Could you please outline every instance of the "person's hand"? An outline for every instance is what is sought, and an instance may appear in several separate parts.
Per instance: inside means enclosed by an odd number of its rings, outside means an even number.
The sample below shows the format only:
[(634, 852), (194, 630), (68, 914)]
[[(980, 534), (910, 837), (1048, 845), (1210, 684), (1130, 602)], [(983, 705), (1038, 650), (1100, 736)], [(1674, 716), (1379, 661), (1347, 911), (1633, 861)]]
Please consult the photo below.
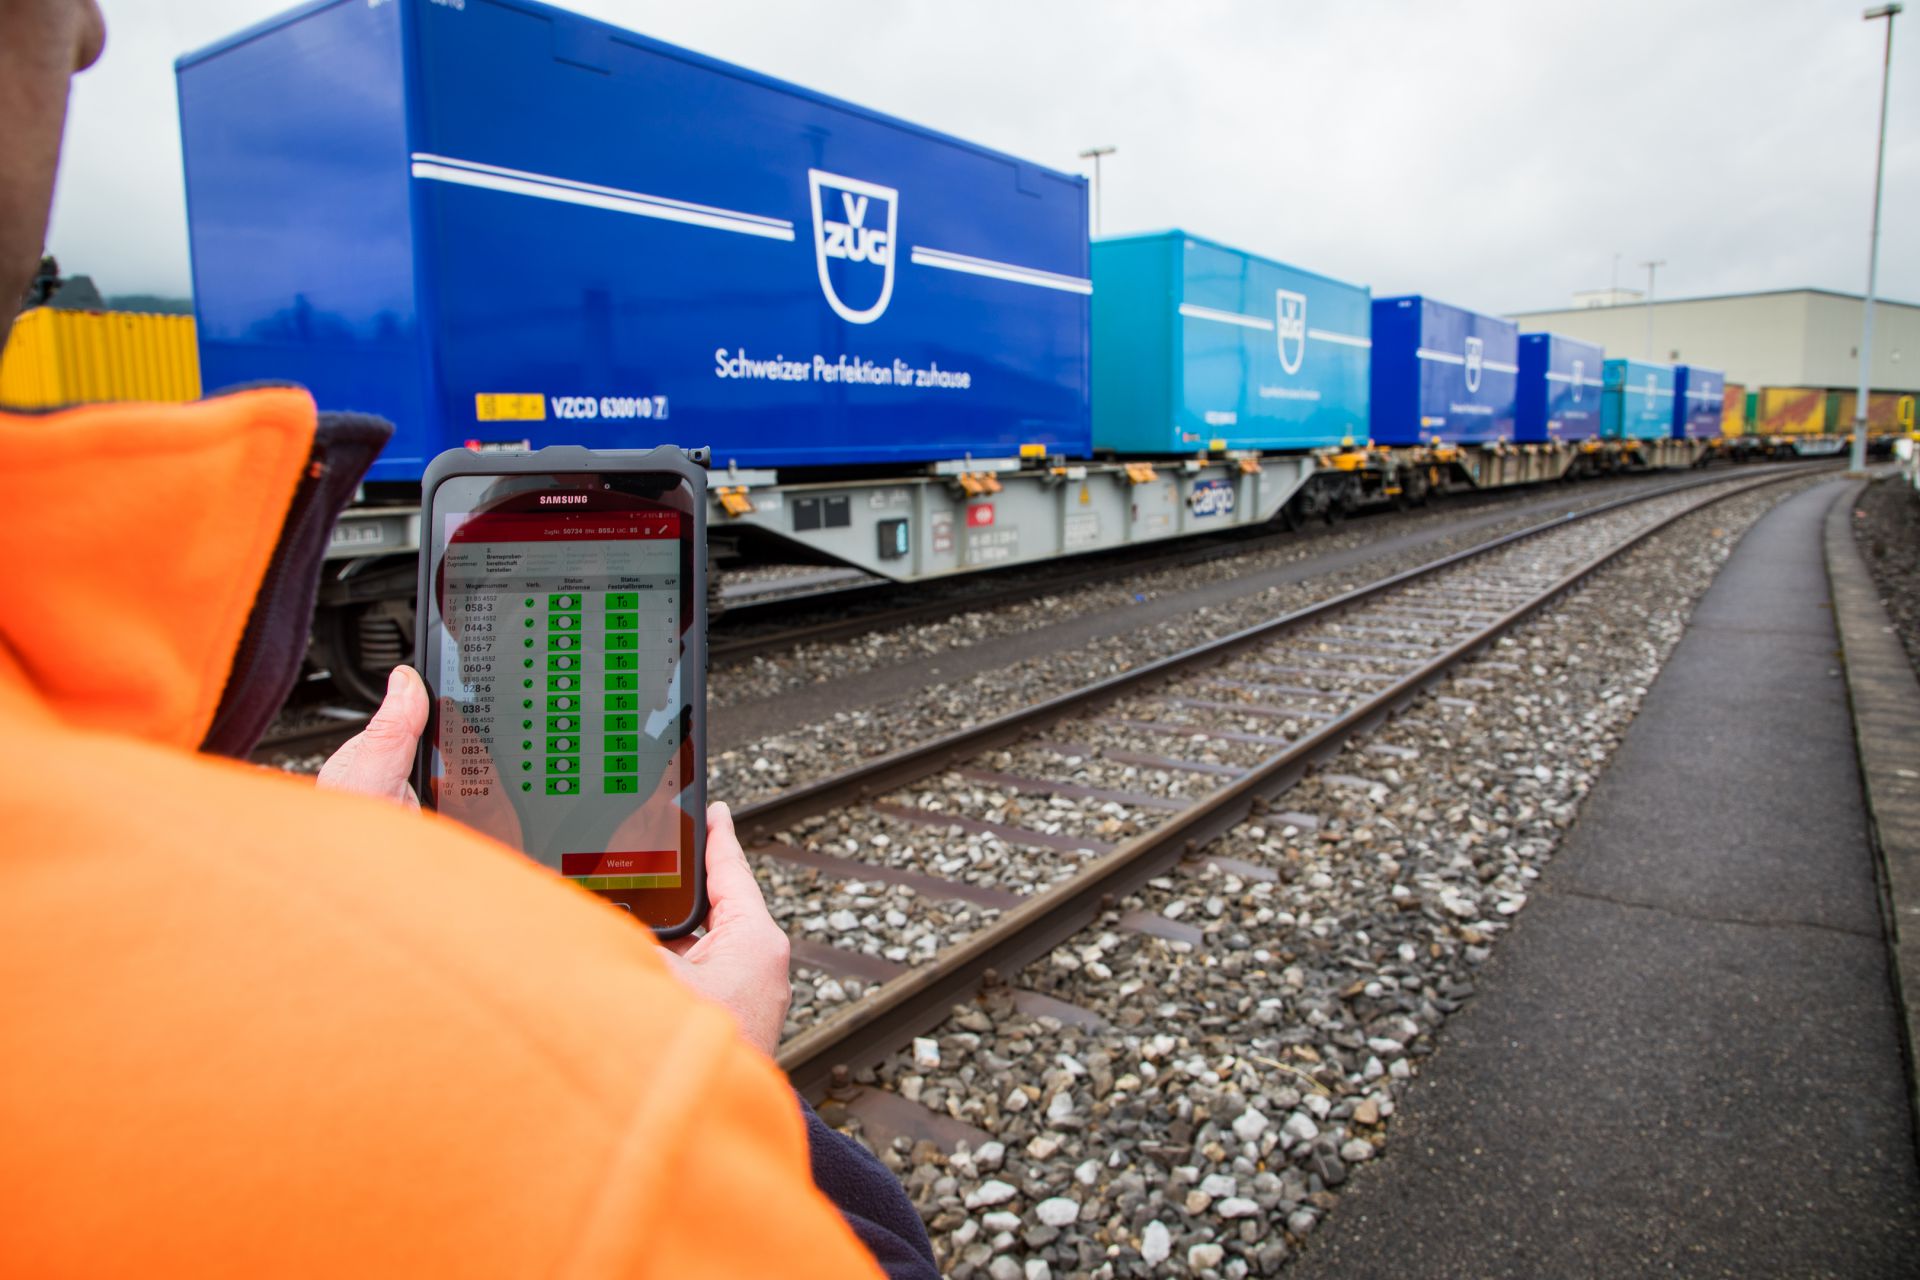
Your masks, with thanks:
[(791, 996), (788, 937), (769, 913), (737, 837), (729, 809), (724, 803), (713, 803), (707, 810), (706, 874), (710, 908), (704, 934), (667, 942), (670, 967), (676, 976), (703, 995), (731, 1011), (747, 1039), (770, 1056), (778, 1045)]
[(324, 763), (316, 782), (320, 788), (358, 794), (392, 801), (410, 809), (419, 809), (419, 801), (410, 783), (418, 742), (426, 726), (429, 704), (423, 681), (411, 667), (403, 665), (392, 669), (383, 703), (362, 732), (347, 741)]

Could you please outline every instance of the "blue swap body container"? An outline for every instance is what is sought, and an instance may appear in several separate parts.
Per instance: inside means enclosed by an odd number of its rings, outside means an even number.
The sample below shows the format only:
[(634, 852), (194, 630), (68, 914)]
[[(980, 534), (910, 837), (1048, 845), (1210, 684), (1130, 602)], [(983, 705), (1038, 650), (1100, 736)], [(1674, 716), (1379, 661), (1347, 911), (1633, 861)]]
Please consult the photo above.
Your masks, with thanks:
[(1134, 456), (1168, 456), (1208, 449), (1301, 450), (1365, 440), (1369, 431), (1369, 290), (1176, 230), (1096, 240), (1093, 246), (1093, 433), (1096, 450)]
[(1089, 455), (1089, 256), (1086, 181), (529, 0), (333, 0), (300, 8), (177, 62), (197, 315), (206, 386), (279, 378), (307, 384), (323, 407), (379, 412), (398, 426), (371, 478), (415, 481), (437, 451), (469, 441), (626, 447), (711, 444), (716, 466), (835, 467), (1010, 455), (1029, 443), (1072, 457)]
[(1600, 435), (1604, 350), (1598, 345), (1552, 333), (1524, 333), (1519, 336), (1515, 437), (1519, 443), (1543, 443), (1589, 439)]
[(1602, 437), (1609, 439), (1658, 439), (1671, 437), (1676, 372), (1672, 366), (1624, 358), (1606, 359), (1603, 370)]
[(1721, 436), (1724, 410), (1725, 375), (1722, 371), (1684, 364), (1674, 365), (1674, 393), (1672, 403), (1672, 435), (1673, 439), (1714, 438)]
[(1381, 445), (1413, 445), (1425, 443), (1469, 444), (1513, 440), (1515, 430), (1518, 330), (1513, 322), (1414, 295), (1374, 299), (1372, 326), (1372, 440)]

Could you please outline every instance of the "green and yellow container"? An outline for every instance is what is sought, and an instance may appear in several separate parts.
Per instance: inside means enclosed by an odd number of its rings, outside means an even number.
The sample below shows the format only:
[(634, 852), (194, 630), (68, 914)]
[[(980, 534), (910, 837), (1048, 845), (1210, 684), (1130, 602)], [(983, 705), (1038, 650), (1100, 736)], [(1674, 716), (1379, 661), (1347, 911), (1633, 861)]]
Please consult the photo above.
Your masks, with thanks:
[(1827, 414), (1829, 393), (1824, 389), (1766, 387), (1759, 391), (1755, 429), (1760, 435), (1823, 435), (1830, 427)]

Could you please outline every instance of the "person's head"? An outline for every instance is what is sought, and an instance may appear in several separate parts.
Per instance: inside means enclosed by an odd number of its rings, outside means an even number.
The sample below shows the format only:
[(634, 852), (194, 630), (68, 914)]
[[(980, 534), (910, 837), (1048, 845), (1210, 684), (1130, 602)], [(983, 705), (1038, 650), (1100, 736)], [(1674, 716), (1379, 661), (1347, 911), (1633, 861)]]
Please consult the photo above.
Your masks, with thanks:
[(95, 0), (0, 0), (0, 346), (4, 345), (18, 305), (38, 269), (43, 250), (71, 76), (97, 60), (105, 40), (104, 24)]

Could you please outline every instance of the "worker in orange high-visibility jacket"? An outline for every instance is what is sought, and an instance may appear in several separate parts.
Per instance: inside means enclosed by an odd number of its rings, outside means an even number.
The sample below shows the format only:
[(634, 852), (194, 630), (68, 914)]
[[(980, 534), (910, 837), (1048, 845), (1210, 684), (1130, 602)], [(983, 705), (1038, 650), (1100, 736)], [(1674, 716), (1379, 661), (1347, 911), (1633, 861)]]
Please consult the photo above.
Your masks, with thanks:
[[(934, 1274), (920, 1218), (880, 1164), (817, 1123), (768, 1057), (787, 1009), (786, 939), (768, 915), (722, 807), (710, 814), (711, 929), (673, 953), (640, 927), (507, 848), (408, 806), (405, 776), (426, 707), (418, 677), (402, 668), (378, 719), (330, 764), (321, 787), (238, 763), (295, 678), (328, 527), (389, 431), (374, 419), (318, 414), (304, 391), (269, 387), (184, 406), (99, 406), (37, 416), (0, 414), (0, 985), (0, 1275), (862, 1277)], [(42, 248), (69, 76), (98, 57), (104, 36), (93, 0), (0, 0), (0, 327), (9, 323)]]

